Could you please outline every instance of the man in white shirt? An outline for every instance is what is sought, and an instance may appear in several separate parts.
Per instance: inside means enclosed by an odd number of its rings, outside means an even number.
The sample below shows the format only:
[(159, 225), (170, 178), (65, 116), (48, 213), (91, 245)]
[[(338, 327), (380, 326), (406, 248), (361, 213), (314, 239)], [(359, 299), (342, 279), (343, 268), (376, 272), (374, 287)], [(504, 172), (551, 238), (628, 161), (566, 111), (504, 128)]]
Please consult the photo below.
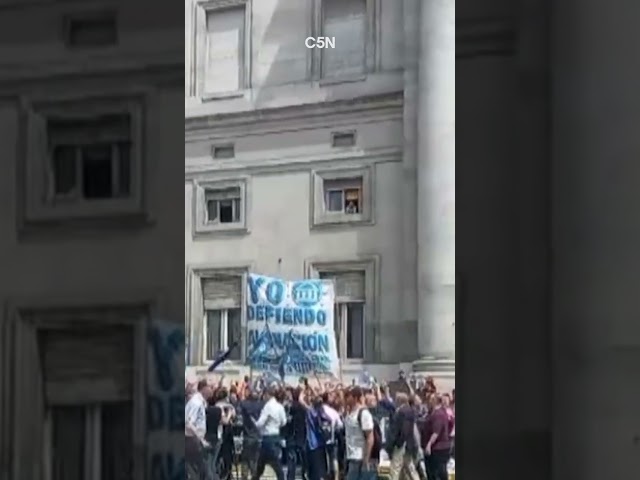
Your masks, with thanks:
[(185, 407), (185, 459), (188, 468), (190, 468), (201, 478), (205, 473), (205, 467), (203, 453), (203, 448), (207, 443), (204, 438), (206, 434), (206, 411), (207, 401), (213, 391), (206, 380), (202, 380), (198, 383), (197, 392), (191, 396)]
[(364, 398), (362, 390), (358, 387), (353, 387), (347, 393), (345, 398), (349, 412), (345, 418), (344, 423), (346, 442), (346, 451), (347, 471), (346, 480), (374, 480), (377, 476), (377, 471), (371, 456), (374, 443), (374, 422), (371, 414), (364, 404)]
[(285, 410), (281, 402), (282, 398), (278, 398), (280, 392), (276, 387), (272, 387), (267, 390), (266, 397), (267, 401), (262, 410), (259, 419), (254, 423), (261, 435), (261, 446), (256, 469), (252, 480), (259, 480), (264, 472), (266, 465), (269, 465), (273, 470), (278, 480), (284, 480), (284, 474), (281, 462), (282, 448), (282, 438), (279, 430), (287, 424), (287, 418)]

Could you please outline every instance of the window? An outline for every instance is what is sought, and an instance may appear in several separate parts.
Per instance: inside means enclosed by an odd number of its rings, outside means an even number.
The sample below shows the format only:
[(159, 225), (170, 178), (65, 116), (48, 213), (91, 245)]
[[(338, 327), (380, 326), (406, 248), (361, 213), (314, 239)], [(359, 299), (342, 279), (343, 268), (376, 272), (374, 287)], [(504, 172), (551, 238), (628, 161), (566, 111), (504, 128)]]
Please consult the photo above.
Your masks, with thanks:
[(341, 147), (351, 147), (355, 145), (355, 132), (332, 132), (331, 139), (332, 147), (336, 148)]
[(196, 25), (195, 32), (198, 94), (204, 98), (224, 97), (230, 95), (237, 95), (248, 86), (250, 49), (250, 29), (249, 16), (250, 7), (247, 0), (209, 0), (199, 2), (196, 7)]
[[(80, 480), (84, 478), (130, 478), (133, 470), (133, 369), (134, 349), (133, 328), (124, 326), (94, 326), (79, 332), (75, 329), (44, 329), (39, 334), (39, 338), (45, 385), (45, 455), (51, 480)], [(106, 364), (103, 358), (110, 358)]]
[(233, 143), (228, 145), (219, 145), (213, 147), (213, 159), (225, 159), (234, 158), (235, 154), (235, 149)]
[[(207, 310), (206, 333), (206, 360), (213, 360), (219, 352), (227, 351), (235, 342), (240, 342), (241, 338), (241, 308)], [(240, 360), (241, 353), (239, 348), (235, 348), (228, 359), (235, 360)]]
[(312, 173), (314, 187), (315, 191), (312, 200), (314, 204), (312, 208), (313, 218), (312, 227), (346, 224), (364, 223), (368, 224), (373, 223), (373, 208), (371, 188), (373, 184), (372, 177), (373, 166), (369, 167)]
[(331, 213), (336, 213), (350, 215), (361, 214), (362, 198), (362, 178), (355, 178), (353, 179), (347, 179), (325, 180), (324, 185), (325, 211)]
[(50, 473), (48, 477), (54, 480), (80, 480), (86, 478), (108, 479), (113, 478), (132, 478), (133, 468), (132, 452), (133, 448), (133, 419), (131, 402), (120, 402), (77, 406), (55, 406), (48, 409), (46, 423), (49, 433), (45, 443), (49, 450), (47, 457), (49, 461), (48, 469)]
[[(220, 273), (201, 280), (202, 284), (202, 296), (204, 303), (205, 318), (204, 333), (204, 356), (203, 361), (206, 363), (216, 358), (217, 354), (228, 349), (236, 342), (241, 343), (242, 313), (242, 299), (243, 283), (241, 274), (224, 274)], [(241, 348), (235, 348), (231, 354), (230, 359), (235, 360), (241, 360)]]
[(115, 12), (103, 12), (83, 15), (73, 15), (66, 18), (66, 44), (70, 47), (101, 47), (113, 45), (117, 44), (117, 21)]
[(220, 233), (229, 234), (246, 234), (248, 230), (247, 216), (248, 206), (248, 179), (243, 179), (206, 182), (193, 181), (193, 211), (192, 226), (194, 236)]
[(320, 272), (320, 278), (334, 281), (335, 297), (334, 326), (340, 358), (345, 359), (363, 359), (365, 355), (365, 307), (366, 303), (365, 292), (365, 273), (361, 271), (344, 271), (340, 272)]
[(117, 114), (88, 118), (48, 118), (47, 131), (49, 143), (51, 178), (51, 201), (55, 203), (60, 201), (77, 202), (116, 198), (127, 198), (131, 191), (131, 120), (128, 114)]
[(207, 224), (228, 224), (240, 222), (241, 202), (241, 192), (240, 188), (235, 187), (223, 190), (210, 190), (205, 193), (207, 216)]
[(49, 221), (68, 222), (69, 228), (83, 221), (104, 221), (103, 226), (121, 227), (120, 219), (127, 223), (133, 220), (143, 223), (147, 220), (143, 171), (146, 135), (144, 121), (145, 97), (137, 94), (120, 97), (52, 100), (25, 104), (25, 152), (23, 176), (24, 192), (23, 211), (19, 218), (23, 225), (46, 228)]

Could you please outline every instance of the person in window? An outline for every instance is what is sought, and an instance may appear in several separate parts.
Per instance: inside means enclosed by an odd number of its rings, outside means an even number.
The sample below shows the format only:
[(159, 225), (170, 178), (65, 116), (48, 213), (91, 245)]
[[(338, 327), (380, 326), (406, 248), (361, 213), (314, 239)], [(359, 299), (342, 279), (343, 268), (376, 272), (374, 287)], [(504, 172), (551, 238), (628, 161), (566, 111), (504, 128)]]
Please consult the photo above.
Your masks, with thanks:
[(345, 210), (346, 214), (357, 214), (358, 212), (358, 208), (356, 202), (352, 201), (349, 201), (346, 206)]

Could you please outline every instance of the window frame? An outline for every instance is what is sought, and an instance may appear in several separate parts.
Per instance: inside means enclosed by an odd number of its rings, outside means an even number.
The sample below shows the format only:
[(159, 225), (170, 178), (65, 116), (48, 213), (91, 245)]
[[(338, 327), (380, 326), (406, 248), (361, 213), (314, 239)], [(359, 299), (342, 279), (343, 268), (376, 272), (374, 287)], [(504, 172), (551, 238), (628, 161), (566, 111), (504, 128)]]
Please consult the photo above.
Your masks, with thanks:
[[(146, 192), (143, 173), (146, 167), (147, 139), (146, 109), (148, 101), (146, 93), (132, 93), (107, 97), (75, 97), (48, 101), (24, 100), (22, 107), (23, 119), (21, 133), (21, 142), (24, 146), (24, 155), (22, 164), (18, 169), (24, 188), (24, 195), (20, 219), (23, 226), (54, 221), (73, 221), (102, 220), (112, 218), (133, 217), (146, 218)], [(54, 195), (53, 150), (49, 143), (47, 118), (68, 118), (97, 117), (106, 114), (127, 114), (130, 120), (129, 151), (130, 172), (129, 195), (125, 197), (112, 197), (86, 200), (79, 193), (74, 201), (56, 200)], [(77, 179), (78, 187), (81, 187), (81, 179)]]
[[(375, 363), (380, 361), (381, 357), (380, 320), (378, 316), (380, 309), (380, 286), (379, 281), (380, 259), (378, 255), (371, 256), (358, 256), (354, 258), (341, 259), (311, 258), (305, 260), (304, 265), (305, 278), (314, 279), (320, 279), (323, 274), (332, 274), (344, 272), (362, 271), (364, 275), (365, 289), (365, 295), (364, 302), (358, 301), (350, 301), (345, 298), (336, 297), (335, 305), (350, 303), (363, 303), (363, 349), (364, 357), (360, 359), (352, 359), (346, 358), (346, 343), (344, 351), (345, 357), (340, 357), (344, 364), (359, 365), (363, 363)], [(337, 351), (342, 354), (340, 344)], [(345, 324), (341, 329), (347, 329)], [(340, 343), (344, 342), (342, 336)]]
[[(367, 319), (365, 318), (366, 312), (366, 298), (364, 301), (358, 300), (345, 299), (342, 301), (335, 301), (336, 313), (338, 313), (340, 324), (340, 337), (338, 340), (338, 353), (340, 360), (348, 362), (364, 362), (366, 347), (366, 325)], [(363, 355), (362, 357), (348, 357), (348, 306), (354, 304), (362, 305), (363, 311), (363, 325), (361, 342)], [(334, 322), (338, 319), (334, 317)]]
[(202, 293), (203, 280), (214, 278), (221, 275), (237, 275), (241, 277), (242, 298), (241, 303), (241, 337), (240, 341), (241, 359), (225, 362), (231, 365), (243, 365), (246, 357), (246, 337), (247, 333), (246, 318), (247, 277), (249, 272), (255, 270), (253, 262), (246, 263), (222, 264), (201, 264), (187, 265), (187, 280), (186, 284), (187, 294), (185, 303), (187, 316), (185, 329), (189, 334), (187, 340), (190, 347), (188, 351), (188, 364), (192, 366), (198, 366), (206, 356), (205, 343), (204, 337), (198, 336), (203, 334), (205, 327), (207, 311)]
[[(245, 96), (245, 91), (251, 88), (252, 38), (251, 30), (252, 24), (252, 0), (198, 0), (194, 2), (193, 21), (193, 35), (192, 42), (194, 46), (192, 54), (192, 65), (191, 95), (200, 98), (202, 102), (223, 99)], [(218, 92), (206, 92), (204, 77), (207, 70), (206, 61), (206, 47), (207, 17), (210, 13), (225, 10), (240, 9), (244, 9), (243, 45), (239, 49), (242, 57), (240, 61), (240, 84), (238, 90)]]
[[(315, 170), (311, 172), (311, 183), (310, 210), (311, 214), (310, 225), (312, 229), (331, 227), (339, 227), (347, 225), (375, 225), (375, 208), (373, 187), (374, 183), (374, 165), (357, 168), (342, 168), (319, 171)], [(347, 214), (344, 209), (340, 212), (326, 210), (326, 196), (325, 181), (331, 181), (352, 180), (357, 178), (361, 179), (360, 186), (360, 212), (356, 214)], [(348, 189), (342, 188), (343, 193)]]
[[(194, 179), (192, 182), (192, 195), (193, 199), (192, 208), (192, 234), (194, 238), (201, 236), (205, 236), (219, 234), (229, 234), (244, 235), (249, 233), (248, 213), (250, 210), (250, 184), (248, 176), (242, 178), (238, 178), (218, 180), (200, 180)], [(208, 222), (208, 216), (207, 193), (212, 192), (234, 189), (236, 188), (240, 189), (239, 221), (230, 223), (212, 222)]]
[[(374, 73), (380, 69), (380, 48), (378, 44), (380, 36), (380, 0), (362, 0), (365, 2), (366, 18), (365, 32), (364, 59), (363, 72), (359, 74), (355, 74), (331, 76), (325, 76), (324, 72), (323, 57), (324, 49), (311, 49), (311, 65), (312, 79), (324, 85), (364, 81), (370, 73)], [(324, 5), (325, 0), (314, 0), (313, 8), (312, 31), (314, 37), (324, 36)]]
[[(205, 319), (203, 323), (203, 345), (202, 349), (203, 353), (203, 362), (206, 364), (213, 362), (215, 358), (209, 358), (208, 351), (210, 347), (208, 343), (209, 329), (209, 320), (208, 316), (210, 312), (217, 311), (221, 312), (220, 318), (223, 333), (220, 337), (222, 343), (219, 347), (220, 350), (226, 350), (231, 346), (228, 341), (229, 325), (229, 310), (240, 310), (240, 328), (241, 336), (240, 341), (243, 342), (242, 329), (243, 322), (242, 315), (242, 306), (235, 308), (221, 308), (205, 309)], [(239, 359), (229, 359), (233, 362), (238, 362), (242, 361), (242, 352)], [(244, 300), (245, 294), (242, 295)]]
[[(13, 343), (17, 345), (26, 339), (36, 339), (41, 329), (67, 330), (77, 332), (84, 325), (111, 325), (131, 328), (133, 341), (133, 388), (131, 402), (132, 416), (133, 478), (141, 478), (148, 461), (141, 446), (145, 444), (146, 431), (147, 347), (147, 325), (150, 312), (159, 299), (147, 295), (129, 294), (124, 296), (129, 301), (113, 300), (119, 296), (78, 301), (53, 300), (29, 301), (14, 300), (8, 305), (10, 319)], [(39, 389), (38, 383), (42, 381), (41, 377), (30, 374), (37, 359), (32, 358), (34, 351), (13, 350), (10, 354), (14, 356), (10, 397), (14, 406), (12, 413), (16, 421), (10, 431), (12, 456), (15, 460), (10, 478), (14, 480), (22, 479), (29, 468), (19, 459), (32, 457), (33, 448), (38, 448), (43, 467), (50, 464), (51, 457), (47, 455), (46, 440), (50, 426), (43, 411), (41, 425), (21, 399), (27, 397), (35, 390)], [(29, 450), (30, 455), (24, 456), (24, 450)], [(18, 428), (19, 424), (27, 428)], [(38, 439), (34, 445), (34, 438)]]

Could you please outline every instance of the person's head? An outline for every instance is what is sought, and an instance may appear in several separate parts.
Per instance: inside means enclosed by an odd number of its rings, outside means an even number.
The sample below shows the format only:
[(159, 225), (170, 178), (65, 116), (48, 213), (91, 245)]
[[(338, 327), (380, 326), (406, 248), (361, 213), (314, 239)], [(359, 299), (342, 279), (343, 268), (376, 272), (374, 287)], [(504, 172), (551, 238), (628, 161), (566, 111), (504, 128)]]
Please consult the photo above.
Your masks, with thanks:
[(363, 393), (361, 388), (357, 386), (354, 386), (347, 391), (345, 397), (346, 404), (349, 409), (351, 409), (357, 406), (362, 405), (363, 401)]
[(201, 379), (198, 383), (197, 385), (197, 389), (200, 394), (207, 400), (212, 396), (213, 389), (206, 379)]
[(409, 397), (406, 393), (400, 392), (398, 392), (395, 397), (395, 403), (398, 409), (399, 408), (403, 406), (408, 405), (409, 405)]
[(277, 397), (278, 389), (276, 386), (270, 386), (265, 389), (264, 396), (264, 400), (269, 400)]
[(368, 392), (365, 396), (365, 405), (369, 408), (375, 408), (377, 405), (377, 399), (376, 395), (372, 392)]
[(228, 401), (229, 397), (229, 393), (226, 388), (222, 387), (217, 390), (215, 396), (215, 401), (218, 402)]
[(441, 396), (442, 400), (442, 403), (443, 407), (448, 408), (451, 406), (451, 396), (448, 394), (446, 393)]
[(400, 370), (398, 376), (399, 380), (403, 380), (402, 381), (406, 380), (406, 375), (404, 371), (402, 370)]
[(436, 394), (432, 394), (430, 397), (430, 403), (429, 407), (430, 411), (432, 411), (436, 409), (441, 407), (443, 402), (442, 403), (442, 398), (440, 395)]

